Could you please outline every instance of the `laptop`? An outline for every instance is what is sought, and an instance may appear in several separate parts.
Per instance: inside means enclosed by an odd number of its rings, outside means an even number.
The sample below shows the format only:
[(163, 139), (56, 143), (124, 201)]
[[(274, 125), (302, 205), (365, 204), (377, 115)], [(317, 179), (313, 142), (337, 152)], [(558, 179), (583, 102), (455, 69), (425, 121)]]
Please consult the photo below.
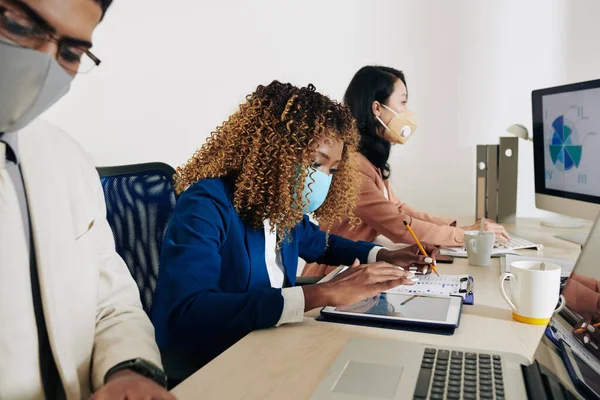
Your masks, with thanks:
[[(600, 242), (600, 225), (597, 219), (570, 278), (563, 287), (562, 291), (567, 303), (564, 314), (554, 316), (539, 344), (536, 356), (548, 348), (562, 359), (568, 373), (560, 362), (548, 362), (544, 359), (537, 359), (532, 363), (523, 356), (512, 353), (485, 351), (463, 348), (431, 346), (393, 340), (360, 337), (351, 339), (342, 350), (313, 394), (312, 399), (500, 399), (579, 399), (571, 388), (575, 387), (584, 398), (600, 399), (600, 352), (596, 351), (600, 344), (598, 331), (594, 336), (594, 322), (600, 322), (600, 294), (594, 291), (600, 289), (600, 246), (593, 246)], [(581, 329), (591, 325), (592, 329)]]

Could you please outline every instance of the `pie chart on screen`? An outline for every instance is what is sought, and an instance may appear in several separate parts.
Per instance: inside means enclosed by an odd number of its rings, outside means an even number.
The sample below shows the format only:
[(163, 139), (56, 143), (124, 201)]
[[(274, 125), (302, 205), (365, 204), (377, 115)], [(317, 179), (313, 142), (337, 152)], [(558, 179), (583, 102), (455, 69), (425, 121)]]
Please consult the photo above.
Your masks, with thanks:
[(553, 131), (552, 136), (551, 143), (549, 147), (552, 162), (560, 171), (568, 171), (575, 167), (578, 168), (581, 162), (583, 145), (582, 147), (576, 128), (573, 123), (561, 115), (554, 120), (552, 124)]

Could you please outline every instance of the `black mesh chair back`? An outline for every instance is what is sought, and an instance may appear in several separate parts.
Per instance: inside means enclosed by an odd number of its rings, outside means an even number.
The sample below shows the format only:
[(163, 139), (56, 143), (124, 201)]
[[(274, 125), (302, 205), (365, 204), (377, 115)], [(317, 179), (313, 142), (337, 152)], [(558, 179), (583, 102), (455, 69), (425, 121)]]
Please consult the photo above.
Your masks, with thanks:
[(108, 222), (113, 232), (117, 252), (123, 258), (138, 286), (144, 311), (150, 316), (158, 275), (160, 252), (166, 228), (174, 210), (177, 198), (171, 181), (176, 171), (169, 165), (162, 163), (146, 163), (142, 164), (98, 168), (106, 202)]

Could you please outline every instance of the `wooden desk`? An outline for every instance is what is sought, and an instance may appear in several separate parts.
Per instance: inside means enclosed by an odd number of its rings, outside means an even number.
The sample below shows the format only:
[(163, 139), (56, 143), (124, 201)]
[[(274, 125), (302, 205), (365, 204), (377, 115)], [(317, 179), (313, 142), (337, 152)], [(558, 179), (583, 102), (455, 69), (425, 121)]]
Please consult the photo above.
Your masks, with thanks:
[[(499, 293), (500, 266), (498, 258), (493, 260), (491, 267), (470, 267), (465, 259), (456, 258), (454, 264), (438, 264), (439, 272), (445, 274), (471, 274), (475, 280), (475, 305), (464, 307), (460, 326), (453, 336), (447, 336), (319, 322), (314, 319), (319, 313), (317, 309), (305, 314), (304, 322), (258, 331), (251, 333), (174, 389), (173, 393), (180, 399), (206, 398), (211, 399), (305, 399), (310, 396), (348, 339), (357, 336), (379, 337), (437, 345), (467, 347), (483, 350), (513, 352), (521, 354), (532, 360), (545, 327), (526, 325), (512, 320), (511, 312)], [(573, 259), (579, 256), (580, 246), (553, 237), (559, 230), (540, 227), (539, 220), (519, 219), (516, 225), (507, 227), (509, 231), (545, 246), (542, 251), (522, 251), (524, 255)]]

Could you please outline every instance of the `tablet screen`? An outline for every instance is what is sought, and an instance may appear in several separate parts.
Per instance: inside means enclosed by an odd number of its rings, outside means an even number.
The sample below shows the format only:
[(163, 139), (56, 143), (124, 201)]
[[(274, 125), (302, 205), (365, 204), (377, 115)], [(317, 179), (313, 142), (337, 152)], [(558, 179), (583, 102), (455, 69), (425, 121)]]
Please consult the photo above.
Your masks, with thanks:
[(448, 316), (451, 299), (447, 297), (429, 297), (417, 295), (389, 293), (383, 293), (379, 295), (348, 306), (336, 307), (335, 311), (357, 313), (361, 314), (376, 315), (416, 319), (445, 322)]

